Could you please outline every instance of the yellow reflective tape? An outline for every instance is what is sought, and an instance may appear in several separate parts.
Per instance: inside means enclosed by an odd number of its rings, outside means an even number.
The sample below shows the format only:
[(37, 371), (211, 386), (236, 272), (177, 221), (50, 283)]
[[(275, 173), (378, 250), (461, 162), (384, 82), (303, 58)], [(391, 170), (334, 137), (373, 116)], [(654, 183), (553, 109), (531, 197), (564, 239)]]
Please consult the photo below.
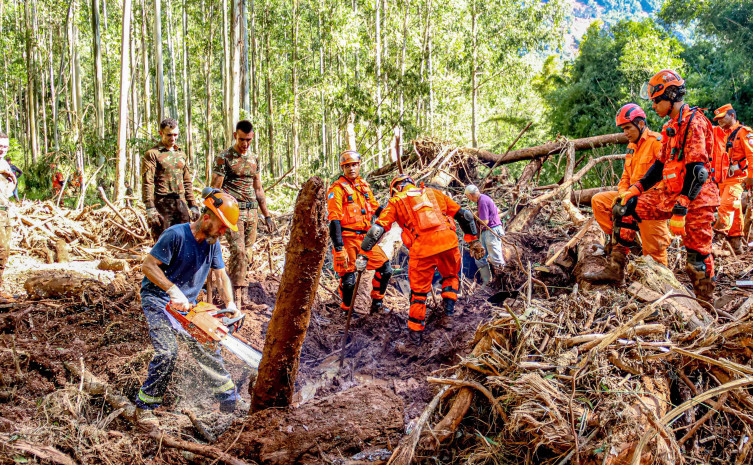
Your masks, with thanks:
[(139, 399), (146, 403), (161, 403), (163, 399), (162, 397), (153, 397), (146, 394), (145, 394), (141, 389), (138, 394)]

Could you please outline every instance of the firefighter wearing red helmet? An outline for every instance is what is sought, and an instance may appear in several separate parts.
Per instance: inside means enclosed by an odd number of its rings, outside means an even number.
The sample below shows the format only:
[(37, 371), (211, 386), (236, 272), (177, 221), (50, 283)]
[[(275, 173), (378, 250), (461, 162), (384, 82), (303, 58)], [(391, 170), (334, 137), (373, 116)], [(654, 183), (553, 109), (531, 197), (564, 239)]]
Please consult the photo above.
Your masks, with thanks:
[[(431, 289), (433, 276), (437, 270), (441, 276), (443, 305), (446, 317), (453, 314), (459, 288), (459, 276), (461, 260), (455, 222), (459, 223), (465, 235), (464, 240), (470, 244), (473, 257), (479, 259), (485, 255), (485, 250), (478, 240), (476, 226), (472, 213), (462, 208), (448, 196), (435, 189), (416, 186), (414, 181), (407, 175), (402, 174), (393, 179), (390, 185), (391, 198), (379, 217), (368, 231), (361, 246), (364, 251), (370, 251), (395, 221), (403, 230), (402, 239), (409, 252), (409, 278), (411, 290), (410, 306), (408, 322), (409, 336), (414, 343), (420, 344), (426, 320), (426, 299)], [(445, 319), (445, 324), (449, 326), (449, 320)]]
[[(620, 205), (624, 207), (624, 216), (632, 216), (639, 221), (669, 219), (669, 229), (673, 234), (681, 236), (687, 253), (686, 270), (692, 282), (696, 297), (712, 303), (715, 284), (714, 265), (711, 249), (713, 237), (712, 223), (714, 219), (714, 212), (719, 203), (719, 193), (715, 183), (708, 182), (711, 156), (714, 139), (711, 123), (698, 107), (691, 107), (684, 102), (685, 82), (679, 74), (672, 70), (662, 70), (651, 78), (643, 87), (640, 95), (651, 100), (654, 111), (661, 117), (669, 117), (662, 130), (662, 148), (656, 160), (641, 179), (629, 187), (627, 191), (619, 197)], [(625, 267), (628, 246), (618, 243), (612, 249), (610, 260), (618, 266)], [(623, 236), (626, 241), (631, 241), (636, 233), (627, 231)], [(654, 188), (661, 183), (660, 189)]]
[[(340, 277), (339, 293), (342, 299), (341, 308), (344, 312), (348, 312), (356, 282), (355, 262), (358, 255), (364, 254), (360, 246), (372, 222), (372, 216), (378, 216), (381, 209), (368, 183), (359, 176), (361, 156), (358, 152), (351, 150), (340, 153), (340, 166), (343, 172), (332, 184), (327, 193), (327, 202), (330, 237), (333, 245), (333, 269)], [(383, 305), (383, 300), (392, 272), (391, 263), (378, 245), (367, 253), (370, 260), (368, 270), (376, 270), (372, 282), (372, 296), (371, 313), (387, 312)]]
[[(671, 241), (670, 235), (666, 220), (648, 220), (638, 223), (632, 216), (624, 217), (620, 215), (620, 208), (614, 208), (620, 198), (627, 192), (631, 185), (640, 180), (649, 168), (656, 160), (661, 150), (662, 135), (650, 130), (647, 125), (645, 112), (636, 103), (629, 103), (620, 108), (614, 122), (627, 136), (629, 143), (627, 149), (624, 170), (616, 191), (601, 192), (595, 195), (591, 202), (595, 219), (608, 237), (612, 246), (616, 244), (631, 245), (635, 231), (640, 231), (642, 243), (643, 255), (650, 255), (658, 262), (667, 265), (667, 248)], [(596, 281), (621, 283), (624, 279), (624, 267), (618, 265), (627, 259), (611, 260), (604, 269), (594, 274), (585, 274), (584, 278)], [(661, 190), (661, 182), (652, 188)], [(625, 248), (618, 248), (616, 254), (623, 252)]]
[(737, 120), (737, 114), (731, 104), (726, 104), (714, 111), (714, 120), (719, 125), (713, 127), (715, 138), (710, 177), (718, 186), (720, 193), (720, 205), (718, 209), (718, 218), (713, 227), (719, 234), (725, 236), (735, 253), (739, 255), (749, 249), (742, 238), (743, 230), (742, 193), (745, 187), (753, 187), (753, 130)]

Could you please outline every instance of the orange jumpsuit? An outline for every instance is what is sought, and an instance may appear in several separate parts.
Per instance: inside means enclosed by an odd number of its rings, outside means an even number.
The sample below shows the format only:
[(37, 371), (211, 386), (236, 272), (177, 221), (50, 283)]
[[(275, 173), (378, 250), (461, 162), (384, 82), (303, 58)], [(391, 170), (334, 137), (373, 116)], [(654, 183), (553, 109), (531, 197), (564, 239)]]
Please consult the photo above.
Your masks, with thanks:
[(431, 291), (432, 280), (436, 269), (442, 277), (442, 298), (456, 300), (459, 287), (459, 274), (461, 266), (461, 258), (455, 224), (453, 217), (460, 209), (459, 205), (449, 197), (437, 190), (409, 185), (391, 198), (376, 222), (388, 232), (394, 221), (403, 228), (402, 238), (405, 245), (409, 250), (409, 278), (411, 290), (411, 303), (409, 312), (408, 327), (414, 331), (422, 331), (425, 327), (427, 294)]
[[(712, 175), (720, 190), (720, 205), (718, 209), (718, 222), (715, 228), (729, 237), (738, 237), (742, 235), (743, 229), (742, 219), (743, 215), (741, 198), (743, 190), (742, 181), (753, 168), (753, 130), (737, 122), (730, 128), (725, 130), (719, 126), (713, 127), (715, 139), (712, 161)], [(728, 145), (734, 132), (734, 136), (728, 149)], [(730, 174), (730, 165), (733, 165), (733, 172)], [(734, 169), (735, 164), (740, 169)]]
[[(685, 176), (685, 166), (689, 163), (702, 163), (710, 174), (710, 162), (714, 138), (711, 124), (700, 108), (690, 122), (692, 111), (686, 104), (681, 110), (682, 122), (678, 128), (678, 119), (673, 118), (664, 124), (662, 135), (662, 149), (657, 159), (664, 164), (662, 189), (650, 189), (639, 195), (635, 210), (638, 217), (642, 220), (666, 220), (672, 218), (672, 210), (682, 190)], [(708, 179), (703, 185), (697, 197), (690, 202), (685, 220), (686, 235), (682, 239), (687, 250), (697, 252), (706, 264), (706, 273), (709, 278), (714, 277), (712, 250), (714, 212), (719, 204), (719, 192), (716, 184)], [(679, 153), (684, 153), (684, 159), (678, 160)], [(683, 147), (687, 128), (687, 138)], [(671, 138), (667, 133), (675, 133)]]
[[(611, 236), (613, 229), (612, 207), (618, 195), (640, 180), (655, 161), (661, 150), (661, 134), (646, 129), (636, 144), (632, 143), (628, 145), (624, 171), (618, 186), (618, 191), (601, 192), (594, 196), (591, 203), (595, 219), (607, 236)], [(667, 265), (667, 248), (671, 241), (670, 234), (666, 220), (644, 220), (638, 224), (642, 241), (643, 255), (650, 255), (658, 262)], [(651, 189), (662, 189), (661, 182)]]
[(344, 310), (348, 310), (350, 304), (355, 283), (355, 261), (358, 254), (364, 254), (369, 258), (367, 270), (376, 270), (372, 283), (373, 288), (371, 294), (372, 299), (379, 300), (383, 299), (391, 273), (391, 265), (383, 251), (378, 245), (368, 252), (364, 252), (361, 248), (361, 244), (371, 224), (371, 219), (379, 206), (369, 185), (365, 180), (359, 177), (352, 181), (341, 175), (330, 187), (327, 193), (328, 221), (341, 221), (343, 248), (348, 254), (348, 262), (345, 269), (335, 270), (341, 278), (338, 290), (343, 301), (340, 306)]

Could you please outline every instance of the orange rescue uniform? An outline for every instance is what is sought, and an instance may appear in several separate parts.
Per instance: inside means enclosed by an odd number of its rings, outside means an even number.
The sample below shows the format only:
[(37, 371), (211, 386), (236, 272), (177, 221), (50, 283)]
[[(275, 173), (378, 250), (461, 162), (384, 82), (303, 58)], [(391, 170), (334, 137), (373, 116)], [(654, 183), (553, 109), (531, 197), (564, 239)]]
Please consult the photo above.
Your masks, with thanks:
[(379, 300), (383, 299), (387, 283), (391, 274), (382, 269), (385, 265), (390, 266), (388, 259), (382, 250), (378, 245), (368, 252), (364, 252), (361, 248), (361, 244), (371, 224), (371, 219), (379, 206), (368, 183), (360, 176), (352, 181), (341, 175), (330, 187), (327, 194), (328, 221), (339, 220), (342, 230), (343, 249), (347, 252), (348, 261), (345, 269), (336, 270), (341, 278), (339, 290), (342, 300), (341, 309), (348, 310), (352, 294), (352, 287), (355, 283), (355, 262), (357, 255), (364, 254), (369, 258), (367, 270), (377, 270), (372, 281), (373, 288), (371, 294), (372, 299)]
[(409, 312), (408, 327), (414, 331), (421, 331), (425, 328), (426, 312), (426, 299), (430, 291), (435, 270), (441, 274), (442, 294), (443, 299), (457, 300), (461, 260), (454, 216), (460, 210), (460, 206), (449, 197), (437, 190), (409, 185), (393, 196), (375, 223), (388, 231), (394, 221), (403, 228), (402, 239), (409, 252), (409, 278), (411, 290), (411, 303)]
[[(611, 236), (613, 229), (612, 207), (618, 195), (626, 191), (643, 177), (648, 169), (656, 160), (661, 150), (662, 134), (646, 129), (636, 144), (632, 142), (628, 145), (624, 171), (618, 186), (618, 191), (612, 191), (597, 193), (592, 199), (592, 207), (595, 219), (607, 236)], [(642, 220), (638, 225), (642, 242), (643, 255), (650, 255), (658, 262), (667, 265), (667, 248), (671, 241), (670, 234), (666, 220)], [(662, 189), (661, 182), (651, 189)], [(633, 219), (629, 217), (622, 221), (630, 221)]]
[(753, 165), (753, 129), (736, 122), (733, 126), (726, 130), (719, 126), (712, 127), (715, 138), (712, 160), (712, 167), (711, 176), (718, 186), (720, 193), (720, 205), (718, 209), (719, 220), (715, 228), (729, 237), (737, 237), (742, 236), (743, 230), (742, 219), (743, 215), (742, 206), (743, 178), (748, 177)]

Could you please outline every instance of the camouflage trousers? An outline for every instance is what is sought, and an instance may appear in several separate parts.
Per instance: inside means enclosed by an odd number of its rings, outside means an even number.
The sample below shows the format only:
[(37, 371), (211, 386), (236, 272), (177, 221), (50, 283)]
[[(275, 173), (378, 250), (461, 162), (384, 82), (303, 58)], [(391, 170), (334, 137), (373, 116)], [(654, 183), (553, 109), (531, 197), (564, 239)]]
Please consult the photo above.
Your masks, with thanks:
[(0, 284), (2, 284), (2, 276), (8, 261), (10, 252), (11, 232), (11, 225), (9, 215), (7, 210), (7, 206), (0, 205)]
[(161, 234), (165, 230), (173, 225), (190, 222), (190, 216), (187, 204), (182, 196), (172, 195), (160, 196), (162, 195), (154, 195), (154, 201), (155, 207), (158, 213), (162, 216), (163, 220), (160, 224), (154, 224), (150, 225), (152, 235), (155, 241)]
[(235, 232), (228, 229), (226, 233), (226, 238), (228, 242), (230, 256), (227, 268), (230, 279), (234, 287), (248, 286), (247, 273), (249, 264), (251, 260), (251, 249), (256, 240), (257, 235), (258, 217), (258, 209), (241, 209), (237, 224), (238, 230), (239, 231)]

